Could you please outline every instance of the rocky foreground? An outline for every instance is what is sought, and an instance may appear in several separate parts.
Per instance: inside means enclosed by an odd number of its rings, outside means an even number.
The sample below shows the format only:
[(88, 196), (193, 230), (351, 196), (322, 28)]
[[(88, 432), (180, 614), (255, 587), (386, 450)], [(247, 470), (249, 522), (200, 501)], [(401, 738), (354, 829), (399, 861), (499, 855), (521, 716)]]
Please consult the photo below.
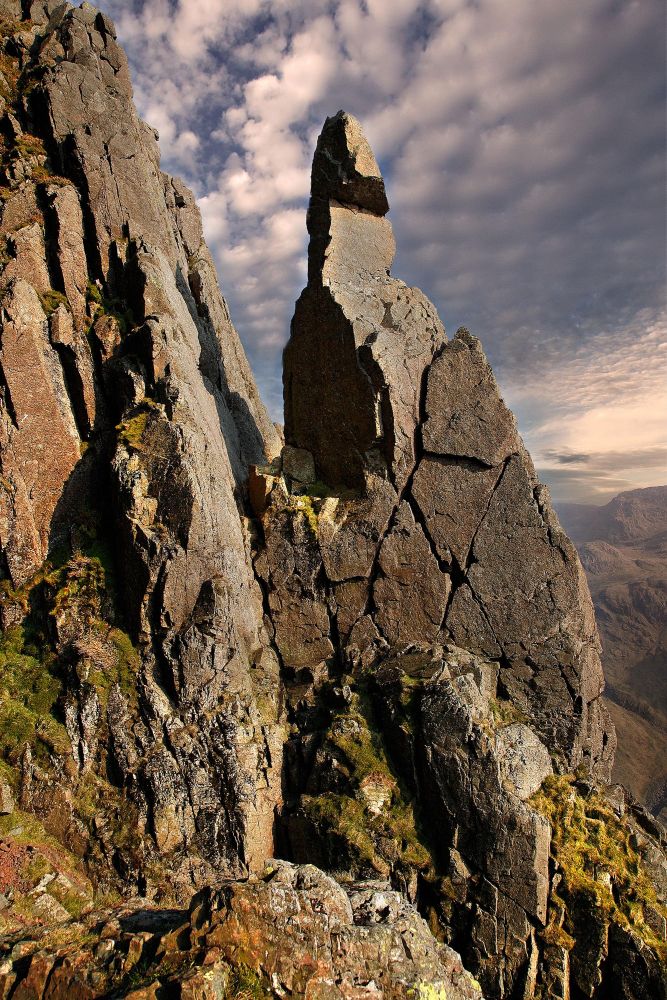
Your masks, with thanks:
[(606, 710), (594, 612), (582, 567), (537, 477), (477, 339), (462, 328), (451, 341), (426, 296), (389, 275), (395, 250), (384, 183), (359, 122), (342, 112), (326, 121), (315, 152), (312, 176), (308, 284), (298, 301), (284, 361), (285, 443), (267, 416), (220, 291), (192, 193), (160, 170), (156, 134), (135, 115), (127, 65), (110, 20), (88, 4), (0, 0), (2, 133), (0, 164), (0, 541), (2, 548), (0, 731), (0, 915), (4, 928), (0, 989), (4, 997), (342, 997), (499, 998), (664, 998), (667, 877), (664, 831), (611, 780), (616, 735)]
[(425, 922), (400, 894), (378, 883), (351, 884), (345, 888), (313, 866), (296, 867), (280, 861), (269, 864), (262, 875), (199, 892), (186, 911), (152, 909), (137, 901), (117, 909), (92, 913), (75, 922), (41, 932), (30, 941), (18, 935), (5, 941), (0, 967), (1, 996), (70, 998), (117, 997), (216, 1000), (222, 997), (306, 996), (315, 1000), (416, 997), (479, 1000), (482, 988), (463, 968), (457, 954), (433, 938)]

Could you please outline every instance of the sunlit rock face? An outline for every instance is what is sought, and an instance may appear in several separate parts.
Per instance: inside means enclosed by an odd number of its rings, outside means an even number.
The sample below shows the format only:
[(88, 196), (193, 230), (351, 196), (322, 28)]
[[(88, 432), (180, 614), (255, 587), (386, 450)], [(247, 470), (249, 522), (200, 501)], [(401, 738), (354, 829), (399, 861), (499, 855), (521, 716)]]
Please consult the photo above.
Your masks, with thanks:
[[(547, 947), (541, 937), (543, 927), (575, 920), (555, 903), (559, 850), (541, 788), (556, 788), (575, 770), (583, 781), (608, 781), (615, 748), (614, 732), (600, 698), (603, 686), (598, 639), (590, 597), (575, 550), (557, 522), (546, 488), (540, 484), (478, 340), (463, 328), (449, 342), (431, 303), (389, 275), (394, 249), (383, 181), (358, 122), (342, 112), (326, 121), (314, 157), (308, 225), (310, 236), (308, 284), (297, 303), (284, 361), (286, 451), (312, 455), (311, 479), (274, 464), (262, 500), (264, 540), (255, 563), (267, 589), (278, 649), (287, 672), (293, 735), (286, 746), (287, 799), (282, 818), (287, 848), (298, 860), (388, 879), (425, 906), (492, 997), (514, 997), (582, 988), (584, 961), (574, 951), (571, 967), (566, 937)], [(607, 945), (585, 960), (600, 970)]]
[(366, 472), (380, 471), (399, 492), (405, 485), (415, 465), (415, 438), (424, 370), (444, 340), (444, 330), (430, 301), (420, 292), (389, 276), (395, 248), (384, 185), (377, 163), (357, 121), (342, 112), (326, 122), (314, 157), (308, 227), (310, 235), (308, 285), (299, 299), (284, 360), (286, 442), (309, 449), (315, 458), (318, 473), (325, 482), (360, 488)]
[[(583, 761), (602, 777), (609, 777), (613, 748), (612, 728), (599, 701), (603, 683), (596, 628), (589, 594), (576, 553), (557, 521), (546, 488), (540, 485), (478, 340), (462, 329), (449, 343), (432, 304), (420, 293), (388, 275), (395, 250), (384, 186), (376, 161), (357, 121), (342, 111), (325, 122), (314, 157), (309, 212), (309, 281), (297, 304), (284, 360), (286, 443), (312, 453), (317, 477), (330, 487), (355, 489), (361, 497), (325, 505), (317, 531), (325, 573), (334, 584), (365, 578), (373, 628), (391, 648), (413, 642), (448, 641), (498, 661), (500, 687), (530, 719), (565, 767), (575, 768)], [(348, 567), (341, 565), (340, 552), (348, 552)], [(364, 553), (361, 559), (349, 558), (350, 551)]]
[(78, 8), (46, 0), (2, 7), (2, 128), (0, 233), (4, 241), (0, 272), (2, 302), (0, 458), (0, 535), (4, 581), (3, 624), (22, 629), (12, 662), (26, 670), (26, 635), (36, 635), (53, 706), (28, 694), (34, 682), (17, 672), (16, 697), (29, 701), (17, 730), (16, 709), (7, 702), (2, 728), (18, 737), (10, 758), (16, 764), (27, 736), (33, 760), (54, 714), (72, 741), (72, 756), (64, 760), (50, 743), (48, 766), (24, 766), (21, 804), (34, 810), (55, 833), (69, 839), (99, 867), (101, 881), (120, 882), (124, 891), (171, 892), (185, 899), (201, 881), (258, 867), (273, 850), (273, 813), (281, 798), (280, 668), (262, 620), (263, 598), (252, 567), (241, 505), (248, 466), (278, 453), (279, 437), (261, 402), (217, 282), (193, 196), (180, 181), (161, 172), (156, 135), (135, 113), (126, 58), (109, 19), (87, 3)]

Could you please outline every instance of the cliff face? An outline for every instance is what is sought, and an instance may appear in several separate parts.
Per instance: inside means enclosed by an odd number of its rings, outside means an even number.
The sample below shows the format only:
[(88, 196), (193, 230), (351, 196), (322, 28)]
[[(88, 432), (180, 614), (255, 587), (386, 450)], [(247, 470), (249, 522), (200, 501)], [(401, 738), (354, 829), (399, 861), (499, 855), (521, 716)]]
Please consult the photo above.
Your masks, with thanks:
[[(246, 963), (267, 995), (358, 996), (471, 996), (480, 991), (449, 946), (457, 949), (489, 997), (658, 996), (664, 988), (658, 956), (664, 934), (664, 856), (660, 830), (617, 789), (607, 792), (615, 739), (600, 698), (603, 682), (592, 606), (579, 561), (549, 505), (477, 340), (463, 329), (450, 342), (427, 297), (390, 276), (394, 247), (383, 180), (358, 122), (342, 113), (327, 121), (316, 148), (309, 215), (309, 281), (297, 305), (285, 361), (286, 445), (283, 449), (261, 402), (220, 291), (192, 194), (160, 170), (156, 136), (134, 112), (127, 65), (108, 18), (88, 5), (2, 0), (0, 234), (4, 242), (0, 265), (0, 543), (2, 547), (0, 738), (0, 825), (5, 926), (64, 920), (107, 894), (183, 906), (196, 888), (227, 882), (180, 909), (150, 918), (136, 908), (82, 918), (64, 934), (9, 937), (0, 974), (1, 995), (99, 996), (145, 978), (154, 996), (228, 996)], [(211, 971), (189, 986), (188, 970), (199, 964)], [(114, 941), (87, 950), (76, 939)]]
[[(124, 797), (130, 799), (137, 856), (116, 862), (113, 828), (101, 833), (102, 849), (137, 887), (145, 883), (153, 857), (172, 856), (174, 884), (198, 882), (220, 870), (239, 873), (271, 853), (273, 811), (280, 798), (279, 666), (262, 625), (262, 596), (250, 566), (248, 536), (240, 499), (247, 466), (277, 452), (278, 437), (261, 403), (218, 285), (193, 198), (180, 182), (160, 172), (156, 137), (134, 112), (127, 63), (108, 18), (91, 7), (32, 3), (29, 21), (5, 25), (3, 191), (0, 228), (5, 244), (2, 278), (2, 478), (0, 528), (5, 574), (3, 621), (22, 656), (32, 632), (43, 655), (55, 655), (54, 686), (72, 747), (72, 759), (49, 774), (22, 751), (22, 801), (41, 811), (47, 828), (52, 825), (47, 801), (56, 799), (60, 826), (80, 823), (75, 806), (62, 800), (64, 785), (88, 783), (102, 827), (109, 817), (97, 797), (110, 798), (113, 824), (124, 826)], [(22, 17), (11, 3), (4, 17)], [(40, 722), (29, 718), (38, 743)]]

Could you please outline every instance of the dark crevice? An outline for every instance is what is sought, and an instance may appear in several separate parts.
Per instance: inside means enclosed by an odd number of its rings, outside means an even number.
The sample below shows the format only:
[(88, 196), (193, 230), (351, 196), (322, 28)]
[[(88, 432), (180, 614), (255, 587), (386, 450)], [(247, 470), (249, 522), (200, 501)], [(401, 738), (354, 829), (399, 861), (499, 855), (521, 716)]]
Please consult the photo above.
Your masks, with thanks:
[(38, 203), (43, 216), (45, 257), (51, 288), (65, 294), (65, 285), (58, 252), (59, 222), (57, 213), (47, 196), (44, 187), (38, 185)]
[(276, 656), (279, 664), (280, 675), (283, 679), (287, 674), (286, 667), (275, 637), (275, 627), (273, 621), (269, 598), (270, 592), (269, 584), (261, 577), (256, 568), (255, 561), (260, 551), (253, 551), (250, 557), (250, 561), (254, 578), (259, 588), (262, 600), (263, 615), (265, 621), (273, 633), (270, 637), (270, 645)]
[(146, 606), (146, 615), (150, 623), (150, 639), (154, 662), (153, 679), (168, 698), (172, 707), (179, 704), (179, 694), (176, 689), (173, 674), (170, 668), (163, 646), (167, 631), (160, 621), (160, 609), (165, 606), (164, 596), (167, 574), (167, 563), (163, 562), (158, 571), (155, 584), (147, 599)]
[[(11, 394), (2, 364), (0, 361), (0, 397), (3, 401), (10, 420), (15, 429), (19, 430), (19, 426), (16, 411), (13, 402)], [(1, 349), (1, 341), (0, 343), (0, 351)]]
[(60, 161), (63, 174), (71, 180), (77, 190), (82, 214), (84, 241), (84, 249), (88, 265), (88, 272), (91, 277), (97, 277), (106, 282), (106, 276), (103, 269), (101, 256), (99, 251), (94, 212), (92, 208), (87, 176), (79, 161), (73, 136), (68, 136), (62, 144), (60, 151)]
[(325, 573), (323, 563), (321, 575), (322, 579), (325, 598), (323, 602), (329, 621), (329, 634), (330, 640), (334, 649), (334, 661), (337, 672), (342, 675), (344, 671), (344, 667), (342, 649), (342, 644), (337, 621), (337, 613), (333, 610), (335, 603), (335, 594), (332, 586)]
[(486, 470), (494, 467), (493, 463), (484, 461), (477, 456), (465, 454), (457, 454), (434, 452), (427, 448), (423, 448), (422, 457), (428, 458), (433, 461), (443, 463), (455, 461), (456, 462), (465, 462), (482, 470)]
[(443, 574), (451, 576), (451, 564), (440, 555), (436, 544), (431, 534), (426, 517), (412, 494), (408, 494), (406, 500), (412, 511), (416, 523), (420, 526), (427, 541), (432, 554), (434, 557), (440, 570)]
[(86, 406), (83, 383), (77, 365), (77, 360), (74, 350), (67, 345), (61, 344), (52, 345), (58, 356), (63, 374), (64, 383), (78, 435), (84, 442), (89, 439), (92, 429)]
[(459, 589), (466, 581), (466, 576), (455, 556), (452, 553), (451, 560), (452, 560), (449, 569), (449, 573), (451, 581), (451, 585), (445, 608), (440, 625), (440, 631), (445, 629), (448, 616), (454, 599)]
[(500, 486), (509, 465), (512, 459), (516, 456), (512, 453), (503, 461), (502, 466), (489, 496), (488, 502), (470, 542), (467, 555), (465, 569), (466, 575), (475, 561), (474, 554), (474, 544), (489, 512), (496, 493)]
[(569, 556), (563, 547), (560, 540), (554, 537), (554, 531), (545, 512), (545, 508), (544, 504), (540, 498), (540, 494), (543, 488), (540, 483), (532, 489), (532, 495), (544, 527), (550, 545), (558, 551), (566, 564), (567, 564)]

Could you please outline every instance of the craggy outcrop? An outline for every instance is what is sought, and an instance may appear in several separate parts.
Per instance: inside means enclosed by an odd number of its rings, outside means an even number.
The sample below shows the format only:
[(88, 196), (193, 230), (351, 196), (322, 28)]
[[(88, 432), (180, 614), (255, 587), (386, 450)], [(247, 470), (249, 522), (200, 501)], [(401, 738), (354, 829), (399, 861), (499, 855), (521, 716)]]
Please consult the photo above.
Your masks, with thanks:
[[(609, 779), (615, 740), (600, 699), (603, 683), (592, 606), (578, 559), (551, 508), (477, 340), (463, 329), (450, 341), (426, 296), (390, 276), (394, 245), (383, 178), (358, 122), (341, 112), (324, 124), (312, 175), (308, 285), (299, 299), (285, 356), (285, 446), (263, 407), (219, 288), (192, 193), (160, 170), (157, 136), (134, 111), (127, 63), (109, 19), (88, 4), (0, 0), (0, 669), (0, 924), (7, 933), (0, 963), (0, 995), (13, 997), (234, 996), (473, 998), (480, 992), (458, 955), (492, 998), (663, 997), (666, 871), (663, 832)], [(139, 900), (95, 916), (101, 897)]]
[[(231, 883), (216, 890), (206, 889), (193, 898), (188, 911), (149, 909), (138, 904), (94, 913), (60, 928), (57, 934), (15, 934), (0, 945), (0, 991), (39, 1000), (60, 995), (71, 999), (121, 995), (141, 1000), (164, 997), (218, 1000), (222, 997), (304, 997), (331, 1000), (354, 1000), (367, 996), (397, 1000), (410, 996), (459, 1000), (481, 1000), (479, 985), (463, 968), (455, 952), (434, 940), (424, 920), (400, 895), (374, 883), (361, 883), (344, 888), (314, 867), (271, 862), (262, 874), (244, 883)], [(81, 939), (100, 943), (81, 946)]]
[[(193, 196), (183, 185), (160, 171), (156, 135), (135, 115), (127, 62), (109, 19), (90, 6), (45, 2), (3, 11), (3, 130), (0, 229), (4, 244), (2, 274), (0, 537), (5, 577), (4, 624), (17, 628), (16, 653), (25, 656), (27, 631), (38, 630), (42, 656), (54, 658), (54, 693), (73, 744), (77, 773), (68, 808), (73, 823), (85, 823), (80, 801), (84, 779), (115, 804), (109, 813), (98, 803), (96, 827), (83, 837), (84, 853), (109, 852), (111, 811), (122, 825), (123, 808), (139, 845), (131, 864), (113, 861), (135, 888), (163, 887), (182, 895), (207, 878), (244, 873), (273, 851), (273, 812), (281, 797), (281, 730), (279, 665), (263, 625), (263, 598), (252, 569), (242, 501), (248, 465), (268, 459), (279, 450), (278, 436), (261, 402), (217, 283)], [(45, 799), (35, 787), (63, 781), (61, 764), (41, 769), (21, 798), (32, 809)], [(115, 672), (109, 627), (123, 632), (133, 671)], [(68, 600), (79, 609), (66, 630), (52, 628), (57, 606)], [(87, 600), (71, 595), (75, 559), (83, 560)], [(47, 812), (42, 818), (58, 833), (67, 826)]]
[(308, 222), (310, 237), (308, 284), (297, 303), (291, 336), (284, 355), (285, 425), (286, 443), (312, 451), (320, 478), (331, 485), (363, 486), (365, 469), (376, 469), (401, 491), (415, 466), (414, 435), (417, 426), (423, 373), (444, 338), (444, 330), (431, 303), (420, 291), (388, 276), (396, 248), (390, 222), (384, 217), (388, 209), (383, 180), (372, 152), (356, 119), (342, 113), (326, 121), (315, 152)]
[[(594, 784), (609, 781), (615, 746), (614, 731), (601, 700), (603, 681), (592, 603), (576, 552), (560, 526), (477, 339), (463, 328), (448, 342), (433, 308), (420, 294), (388, 276), (394, 246), (382, 178), (358, 122), (342, 112), (326, 122), (315, 153), (308, 221), (310, 236), (308, 285), (297, 304), (285, 360), (286, 445), (280, 460), (256, 472), (252, 497), (263, 528), (256, 558), (286, 678), (291, 734), (285, 749), (286, 797), (281, 824), (287, 855), (356, 877), (384, 877), (414, 900), (455, 947), (492, 997), (554, 996), (560, 967), (563, 989), (585, 989), (580, 973), (584, 945), (567, 936), (584, 902), (570, 870), (564, 874), (544, 789), (569, 774)], [(617, 932), (604, 930), (592, 964), (598, 969), (621, 963)], [(642, 996), (659, 987), (658, 960), (645, 974)], [(658, 895), (647, 901), (642, 921), (664, 904), (665, 885), (659, 881)], [(605, 928), (627, 925), (623, 907), (601, 921)], [(558, 910), (556, 888), (562, 880), (568, 903)], [(559, 932), (570, 946), (555, 946)]]

